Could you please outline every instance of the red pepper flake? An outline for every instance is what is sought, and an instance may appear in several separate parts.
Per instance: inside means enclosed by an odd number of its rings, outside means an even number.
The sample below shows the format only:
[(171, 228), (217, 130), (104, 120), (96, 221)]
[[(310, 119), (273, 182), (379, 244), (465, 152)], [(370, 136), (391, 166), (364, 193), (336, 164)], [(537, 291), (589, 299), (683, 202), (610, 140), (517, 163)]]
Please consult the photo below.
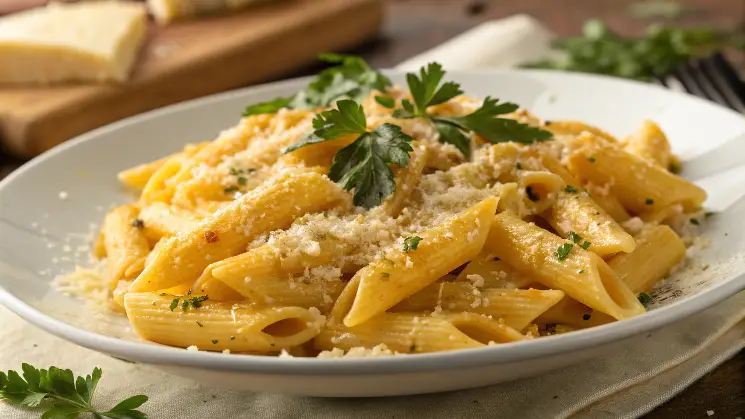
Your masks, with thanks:
[(215, 232), (211, 231), (207, 231), (204, 235), (205, 238), (208, 243), (213, 243), (219, 241), (219, 238)]

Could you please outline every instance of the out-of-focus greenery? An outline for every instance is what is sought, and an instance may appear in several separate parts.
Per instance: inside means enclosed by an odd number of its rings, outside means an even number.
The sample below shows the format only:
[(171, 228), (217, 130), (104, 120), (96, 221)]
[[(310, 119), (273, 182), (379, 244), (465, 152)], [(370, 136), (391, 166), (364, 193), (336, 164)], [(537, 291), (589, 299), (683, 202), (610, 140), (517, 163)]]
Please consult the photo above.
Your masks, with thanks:
[(650, 80), (655, 74), (664, 75), (684, 62), (711, 52), (728, 48), (738, 48), (745, 49), (745, 38), (740, 34), (728, 33), (705, 27), (691, 28), (678, 28), (655, 24), (649, 26), (642, 37), (624, 37), (614, 32), (600, 20), (588, 20), (583, 26), (582, 35), (573, 37), (558, 39), (553, 44), (554, 49), (560, 53), (558, 58), (527, 64), (527, 68), (545, 68), (601, 74), (641, 80)]

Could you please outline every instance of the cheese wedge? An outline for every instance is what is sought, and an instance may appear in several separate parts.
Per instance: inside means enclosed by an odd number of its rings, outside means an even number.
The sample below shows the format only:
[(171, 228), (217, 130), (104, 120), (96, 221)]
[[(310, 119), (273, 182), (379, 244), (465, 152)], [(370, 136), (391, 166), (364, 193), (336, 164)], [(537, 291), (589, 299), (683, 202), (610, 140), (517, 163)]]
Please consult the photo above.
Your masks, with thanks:
[(150, 11), (156, 21), (160, 24), (167, 24), (176, 20), (180, 20), (203, 16), (230, 12), (239, 10), (252, 4), (269, 1), (270, 0), (147, 0)]
[(66, 4), (56, 4), (0, 18), (0, 83), (50, 83), (70, 81), (111, 81), (122, 82), (128, 79), (147, 32), (147, 11), (143, 4), (129, 2), (103, 1)]

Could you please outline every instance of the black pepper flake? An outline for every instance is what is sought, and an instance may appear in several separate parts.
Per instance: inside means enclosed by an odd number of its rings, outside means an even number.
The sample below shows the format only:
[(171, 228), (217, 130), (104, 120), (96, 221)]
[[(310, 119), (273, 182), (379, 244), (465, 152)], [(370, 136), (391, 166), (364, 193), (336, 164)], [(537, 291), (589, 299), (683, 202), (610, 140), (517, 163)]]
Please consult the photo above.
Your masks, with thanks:
[(140, 229), (144, 228), (144, 223), (142, 219), (136, 218), (136, 219), (132, 221), (131, 226), (136, 228)]
[(214, 344), (218, 344), (219, 341), (217, 340), (212, 340), (213, 345)]
[(201, 322), (197, 321), (196, 320), (196, 324), (200, 327), (204, 327), (204, 326)]
[(413, 343), (409, 348), (410, 352), (414, 352), (416, 348), (416, 347)]
[(231, 336), (230, 339), (232, 341), (236, 339), (236, 337), (235, 336)]
[(586, 320), (590, 320), (591, 316), (591, 314), (587, 313), (583, 315), (583, 320), (588, 321)]

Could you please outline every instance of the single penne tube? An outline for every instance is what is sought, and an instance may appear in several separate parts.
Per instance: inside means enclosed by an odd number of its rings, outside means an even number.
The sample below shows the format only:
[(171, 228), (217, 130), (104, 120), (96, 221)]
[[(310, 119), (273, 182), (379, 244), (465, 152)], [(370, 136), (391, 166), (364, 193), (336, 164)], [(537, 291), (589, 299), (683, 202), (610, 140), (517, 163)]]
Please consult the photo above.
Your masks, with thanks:
[(480, 279), (483, 280), (483, 288), (526, 288), (530, 285), (536, 282), (534, 279), (516, 270), (503, 261), (498, 258), (488, 254), (481, 254), (466, 265), (466, 266), (457, 276), (456, 281), (472, 281)]
[(291, 173), (279, 174), (261, 186), (235, 200), (232, 204), (205, 219), (192, 229), (172, 237), (161, 247), (153, 260), (138, 277), (132, 285), (132, 291), (139, 292), (166, 288), (185, 283), (194, 283), (209, 264), (241, 253), (254, 238), (267, 231), (286, 228), (298, 217), (306, 213), (323, 211), (348, 199), (342, 189), (326, 177), (315, 173)]
[(213, 301), (242, 301), (246, 299), (243, 295), (229, 286), (222, 282), (213, 278), (210, 273), (207, 267), (202, 275), (191, 287), (195, 291), (201, 294), (209, 295)]
[(534, 289), (524, 290), (514, 289), (478, 288), (471, 283), (459, 282), (444, 282), (432, 284), (393, 307), (389, 311), (396, 312), (414, 312), (433, 311), (439, 309), (451, 312), (470, 312), (482, 314), (498, 319), (503, 319), (506, 325), (520, 331), (564, 297), (563, 291), (553, 290), (538, 290)]
[(119, 172), (117, 176), (120, 182), (126, 186), (133, 189), (139, 190), (143, 189), (149, 180), (170, 158), (177, 157), (185, 157), (193, 155), (202, 148), (206, 146), (209, 142), (205, 142), (197, 144), (190, 144), (185, 147), (183, 151), (175, 153), (157, 160), (139, 165)]
[(421, 353), (482, 347), (491, 343), (503, 343), (524, 340), (525, 336), (501, 322), (475, 313), (429, 316), (418, 313), (383, 313), (360, 325), (349, 327), (339, 323), (329, 323), (314, 340), (315, 347), (320, 350), (332, 350), (336, 348), (347, 350), (357, 347), (371, 348), (382, 343), (392, 350), (401, 353)]
[(411, 156), (408, 165), (404, 168), (400, 169), (396, 176), (396, 187), (394, 192), (384, 203), (385, 213), (394, 218), (398, 216), (404, 207), (412, 192), (416, 187), (427, 164), (429, 153), (427, 148), (423, 146), (416, 146), (414, 151)]
[(486, 239), (493, 216), (497, 210), (498, 198), (491, 197), (451, 217), (444, 222), (417, 235), (420, 239), (416, 248), (406, 251), (400, 247), (384, 252), (386, 257), (376, 259), (356, 273), (337, 302), (333, 316), (343, 315), (344, 325), (354, 326), (365, 322), (430, 284), (457, 267), (477, 256), (481, 250)]
[(144, 339), (159, 343), (183, 348), (196, 347), (200, 350), (267, 353), (300, 345), (315, 337), (321, 331), (326, 318), (317, 311), (296, 307), (282, 307), (256, 308), (247, 303), (221, 303), (203, 299), (206, 296), (192, 295), (181, 297), (160, 293), (146, 293), (128, 292), (124, 299), (124, 305), (129, 319), (136, 333)]
[(657, 124), (649, 120), (645, 120), (637, 131), (625, 139), (623, 143), (624, 150), (643, 159), (654, 163), (660, 167), (667, 170), (669, 168), (672, 154), (670, 144), (664, 133)]
[(178, 209), (164, 202), (158, 202), (156, 201), (142, 208), (139, 214), (139, 219), (142, 221), (144, 233), (149, 240), (154, 241), (173, 236), (181, 232), (189, 231), (195, 228), (201, 219), (195, 213), (181, 209)]
[(581, 247), (585, 242), (589, 243), (588, 250), (602, 257), (611, 254), (622, 252), (628, 253), (634, 250), (635, 244), (634, 239), (584, 191), (578, 191), (568, 192), (564, 190), (559, 192), (555, 204), (542, 215), (562, 238), (568, 238), (572, 232), (580, 236), (581, 240), (577, 245)]
[(637, 246), (635, 251), (629, 254), (619, 254), (609, 260), (608, 264), (635, 294), (650, 290), (655, 283), (670, 273), (670, 271), (686, 257), (686, 248), (680, 237), (669, 227), (665, 225), (651, 225), (644, 228), (636, 236)]
[(142, 191), (140, 198), (140, 204), (144, 207), (152, 204), (155, 202), (161, 202), (168, 203), (173, 195), (173, 186), (168, 181), (179, 172), (184, 164), (185, 156), (177, 155), (167, 159), (149, 178)]
[(110, 289), (114, 290), (121, 279), (133, 279), (142, 271), (146, 259), (150, 251), (149, 244), (142, 230), (136, 222), (138, 214), (137, 208), (131, 205), (125, 205), (113, 209), (106, 215), (102, 230), (104, 246), (106, 251), (109, 276)]
[(486, 250), (496, 255), (516, 269), (534, 278), (548, 288), (561, 290), (571, 297), (592, 308), (610, 315), (617, 319), (625, 319), (645, 312), (644, 306), (640, 304), (635, 295), (599, 256), (565, 240), (533, 224), (527, 223), (510, 213), (506, 212), (495, 216), (485, 247)]
[(596, 127), (579, 121), (565, 120), (555, 120), (551, 121), (546, 121), (543, 128), (557, 135), (572, 135), (577, 136), (586, 131), (592, 134), (612, 142), (617, 143), (618, 141), (614, 136)]
[(587, 188), (593, 201), (618, 223), (623, 223), (632, 217), (623, 206), (616, 196), (612, 195), (608, 191), (588, 183)]
[(568, 157), (568, 166), (571, 172), (583, 179), (597, 185), (609, 185), (610, 193), (619, 198), (624, 207), (635, 213), (641, 213), (655, 210), (680, 203), (685, 209), (694, 210), (699, 209), (706, 198), (706, 192), (694, 184), (669, 172), (665, 169), (612, 145), (600, 145), (596, 142), (596, 147), (582, 147)]
[(577, 329), (592, 327), (616, 321), (614, 318), (606, 314), (592, 309), (568, 296), (566, 296), (557, 303), (551, 307), (535, 319), (535, 323), (544, 325), (553, 324), (561, 324), (570, 326)]
[(564, 188), (564, 182), (562, 178), (550, 172), (544, 171), (521, 171), (518, 176), (519, 180), (519, 190), (529, 214), (538, 214), (553, 206), (557, 199), (560, 191)]

